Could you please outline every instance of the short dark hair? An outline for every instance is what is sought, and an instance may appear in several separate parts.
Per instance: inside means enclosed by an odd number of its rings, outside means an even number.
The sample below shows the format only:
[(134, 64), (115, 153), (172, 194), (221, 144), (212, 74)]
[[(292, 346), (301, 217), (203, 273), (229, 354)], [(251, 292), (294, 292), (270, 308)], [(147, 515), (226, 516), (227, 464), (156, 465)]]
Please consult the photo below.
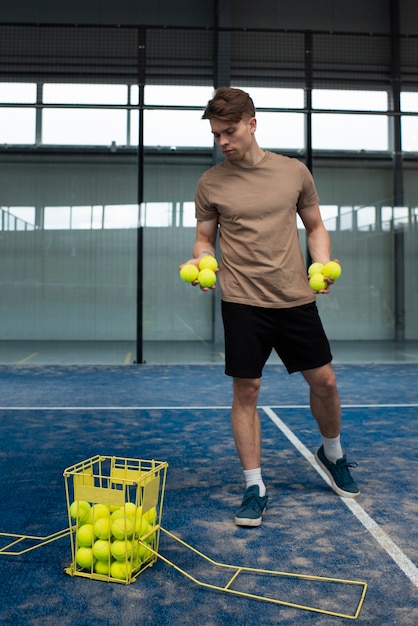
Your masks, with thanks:
[(249, 94), (240, 89), (228, 87), (221, 87), (216, 90), (213, 98), (208, 103), (204, 111), (202, 119), (209, 119), (216, 118), (230, 122), (236, 123), (245, 117), (251, 118), (255, 116), (255, 106)]

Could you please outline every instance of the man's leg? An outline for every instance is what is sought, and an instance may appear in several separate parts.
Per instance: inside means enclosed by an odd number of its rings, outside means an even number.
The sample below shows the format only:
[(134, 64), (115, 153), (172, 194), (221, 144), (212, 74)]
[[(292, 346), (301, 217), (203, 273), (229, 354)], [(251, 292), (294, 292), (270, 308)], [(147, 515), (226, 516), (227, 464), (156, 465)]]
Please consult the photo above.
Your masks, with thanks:
[(260, 379), (253, 379), (233, 378), (233, 400), (231, 414), (231, 421), (233, 434), (238, 454), (243, 470), (250, 470), (260, 467), (261, 463), (261, 428), (257, 408), (257, 402), (259, 394), (260, 384)]
[(246, 491), (242, 504), (235, 517), (235, 523), (240, 526), (259, 526), (262, 520), (262, 516), (267, 502), (267, 498), (261, 472), (261, 429), (257, 406), (260, 384), (260, 379), (253, 379), (233, 378), (233, 400), (231, 414), (231, 422), (233, 434), (239, 458), (243, 469), (246, 482)]
[(334, 371), (330, 363), (321, 367), (301, 372), (310, 386), (310, 401), (311, 411), (318, 424), (323, 443), (316, 454), (316, 459), (319, 465), (326, 473), (330, 479), (333, 490), (339, 495), (345, 497), (357, 497), (360, 492), (348, 469), (356, 465), (347, 463), (346, 458), (342, 451), (340, 440), (341, 416), (341, 405)]
[(318, 424), (319, 429), (322, 435), (327, 438), (334, 438), (340, 436), (341, 418), (341, 405), (334, 372), (330, 363), (321, 367), (303, 371), (302, 373), (310, 388), (310, 401), (311, 411)]

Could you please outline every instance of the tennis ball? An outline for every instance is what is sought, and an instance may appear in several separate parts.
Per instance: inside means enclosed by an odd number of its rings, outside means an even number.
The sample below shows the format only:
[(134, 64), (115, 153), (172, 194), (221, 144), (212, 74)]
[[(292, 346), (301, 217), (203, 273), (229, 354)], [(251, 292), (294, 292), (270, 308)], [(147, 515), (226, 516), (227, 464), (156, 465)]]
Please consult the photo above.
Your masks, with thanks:
[(94, 542), (92, 549), (93, 551), (93, 556), (99, 561), (109, 561), (111, 556), (111, 542), (99, 539)]
[(201, 258), (199, 262), (199, 270), (209, 269), (213, 271), (215, 271), (218, 267), (218, 263), (215, 257), (214, 257), (210, 255), (206, 255)]
[(146, 546), (142, 544), (139, 544), (139, 547), (137, 553), (137, 558), (142, 562), (143, 562), (154, 556), (153, 552)]
[(91, 508), (89, 503), (85, 501), (74, 501), (70, 507), (70, 514), (73, 519), (78, 520), (79, 524), (82, 524), (88, 522), (90, 517), (92, 513)]
[(94, 533), (97, 538), (102, 540), (110, 538), (111, 534), (111, 523), (109, 518), (104, 517), (97, 520), (94, 525)]
[(136, 505), (132, 502), (126, 502), (123, 508), (127, 516), (131, 517), (135, 517), (135, 516), (137, 513), (137, 509)]
[(155, 507), (153, 507), (147, 511), (143, 513), (143, 517), (152, 527), (155, 523), (157, 515), (157, 512)]
[(80, 547), (76, 553), (76, 561), (79, 566), (84, 569), (91, 570), (94, 564), (94, 560), (93, 551), (91, 547)]
[(322, 274), (326, 277), (330, 278), (331, 280), (335, 280), (339, 278), (341, 274), (341, 268), (340, 264), (334, 261), (330, 261), (323, 266), (322, 270)]
[(152, 527), (145, 517), (146, 516), (142, 516), (142, 517), (137, 518), (135, 526), (135, 538), (139, 538), (143, 536), (150, 531)]
[(313, 291), (317, 292), (319, 291), (327, 288), (327, 283), (325, 282), (323, 274), (319, 273), (316, 273), (311, 276), (309, 280), (309, 284)]
[(77, 545), (85, 547), (92, 547), (94, 540), (94, 532), (92, 524), (87, 523), (78, 528), (76, 536), (77, 540)]
[(314, 262), (309, 266), (308, 271), (309, 276), (311, 276), (316, 273), (322, 273), (323, 265), (323, 264), (318, 262)]
[(123, 507), (119, 507), (114, 511), (112, 512), (110, 516), (110, 519), (111, 525), (116, 519), (125, 518), (125, 514), (124, 509)]
[(199, 272), (198, 276), (198, 280), (201, 287), (212, 287), (216, 282), (216, 274), (210, 269), (204, 269)]
[(110, 573), (110, 577), (121, 580), (128, 580), (131, 574), (131, 567), (129, 563), (124, 563), (116, 561), (111, 564)]
[(195, 281), (198, 277), (199, 271), (197, 267), (195, 265), (191, 264), (185, 264), (180, 270), (180, 278), (185, 282), (191, 283)]
[(134, 529), (133, 523), (130, 518), (118, 518), (112, 523), (111, 527), (112, 535), (117, 539), (121, 540), (126, 538), (132, 536)]
[(104, 518), (109, 517), (110, 513), (109, 509), (106, 505), (98, 503), (99, 504), (94, 504), (92, 508), (93, 516), (93, 520), (97, 520), (100, 518)]
[(133, 552), (133, 543), (129, 540), (115, 540), (111, 545), (111, 553), (114, 558), (119, 561), (124, 561), (130, 558)]
[(94, 565), (94, 571), (98, 574), (104, 575), (107, 576), (110, 574), (110, 566), (109, 562), (108, 562), (97, 560)]

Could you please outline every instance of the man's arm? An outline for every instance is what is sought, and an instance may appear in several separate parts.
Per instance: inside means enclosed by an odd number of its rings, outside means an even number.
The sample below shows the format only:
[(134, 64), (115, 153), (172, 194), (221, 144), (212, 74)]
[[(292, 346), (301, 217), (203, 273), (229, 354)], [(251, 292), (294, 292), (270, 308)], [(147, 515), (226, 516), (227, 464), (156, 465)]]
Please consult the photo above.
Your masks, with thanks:
[(324, 264), (330, 261), (331, 251), (331, 244), (329, 235), (324, 225), (318, 203), (310, 207), (304, 208), (298, 211), (307, 232), (307, 244), (312, 260)]
[(196, 226), (196, 239), (193, 248), (193, 257), (198, 261), (203, 256), (208, 255), (215, 256), (215, 247), (218, 228), (218, 222), (216, 218), (215, 219), (203, 221), (197, 221)]

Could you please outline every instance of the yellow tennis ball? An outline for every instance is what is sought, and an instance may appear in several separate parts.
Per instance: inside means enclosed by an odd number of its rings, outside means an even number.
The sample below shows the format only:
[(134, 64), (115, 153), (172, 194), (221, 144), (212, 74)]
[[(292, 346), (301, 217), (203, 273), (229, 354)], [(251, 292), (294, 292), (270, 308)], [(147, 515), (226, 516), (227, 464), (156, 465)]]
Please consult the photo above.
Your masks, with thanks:
[(126, 502), (123, 508), (127, 516), (132, 517), (134, 517), (137, 513), (137, 506), (132, 502)]
[(322, 270), (322, 274), (326, 277), (330, 278), (331, 280), (335, 280), (339, 278), (341, 274), (341, 268), (340, 264), (334, 261), (330, 261), (323, 266)]
[(129, 540), (115, 540), (111, 545), (111, 553), (114, 558), (119, 561), (124, 561), (130, 558), (132, 554), (133, 550), (133, 543)]
[(316, 273), (322, 273), (323, 265), (323, 264), (318, 262), (314, 262), (309, 266), (308, 271), (309, 276), (311, 276), (315, 274)]
[(110, 577), (120, 580), (129, 580), (131, 573), (131, 568), (130, 563), (125, 563), (116, 561), (111, 564), (110, 573)]
[(199, 262), (199, 270), (209, 269), (213, 271), (215, 271), (218, 267), (218, 263), (215, 257), (214, 257), (210, 255), (206, 255), (201, 258)]
[(143, 513), (143, 517), (152, 527), (155, 523), (157, 515), (157, 512), (155, 507), (153, 507), (147, 511)]
[(78, 528), (76, 536), (78, 546), (89, 547), (93, 546), (94, 538), (94, 532), (92, 524), (87, 523)]
[(139, 538), (143, 536), (150, 531), (152, 527), (151, 525), (145, 517), (146, 516), (142, 516), (142, 517), (137, 518), (135, 528), (135, 538)]
[(93, 505), (92, 510), (93, 516), (93, 520), (97, 520), (100, 518), (105, 518), (110, 516), (110, 514), (109, 507), (103, 504), (98, 503)]
[(204, 269), (199, 272), (198, 276), (198, 280), (201, 287), (212, 287), (216, 282), (216, 274), (210, 269)]
[(87, 570), (91, 570), (94, 564), (94, 558), (93, 551), (91, 547), (80, 547), (76, 553), (76, 561), (78, 565), (82, 568)]
[(322, 273), (316, 273), (311, 276), (309, 280), (309, 284), (312, 290), (316, 292), (323, 290), (327, 288), (327, 284)]
[(104, 517), (97, 520), (94, 525), (94, 532), (95, 536), (99, 539), (109, 539), (111, 535), (111, 523), (109, 518)]
[(132, 536), (134, 529), (133, 523), (130, 518), (126, 517), (127, 518), (121, 517), (123, 518), (118, 518), (112, 523), (111, 527), (112, 535), (117, 539), (121, 540), (126, 538)]
[(112, 512), (110, 516), (110, 520), (111, 524), (117, 519), (124, 518), (125, 516), (125, 512), (123, 507), (119, 507), (114, 511)]
[(154, 555), (152, 551), (146, 546), (142, 544), (139, 544), (138, 550), (137, 552), (137, 556), (140, 561), (143, 562), (153, 557)]
[(110, 564), (109, 562), (97, 560), (94, 565), (94, 569), (95, 573), (107, 576), (110, 574)]
[(70, 514), (72, 518), (76, 520), (81, 524), (88, 522), (92, 513), (91, 507), (88, 502), (79, 500), (80, 501), (75, 501), (71, 504), (70, 509)]
[(108, 541), (99, 539), (94, 542), (92, 548), (93, 552), (93, 556), (99, 561), (109, 561), (111, 554), (111, 543)]
[(180, 278), (185, 282), (191, 283), (195, 281), (198, 277), (199, 271), (196, 265), (190, 264), (185, 264), (180, 270)]

